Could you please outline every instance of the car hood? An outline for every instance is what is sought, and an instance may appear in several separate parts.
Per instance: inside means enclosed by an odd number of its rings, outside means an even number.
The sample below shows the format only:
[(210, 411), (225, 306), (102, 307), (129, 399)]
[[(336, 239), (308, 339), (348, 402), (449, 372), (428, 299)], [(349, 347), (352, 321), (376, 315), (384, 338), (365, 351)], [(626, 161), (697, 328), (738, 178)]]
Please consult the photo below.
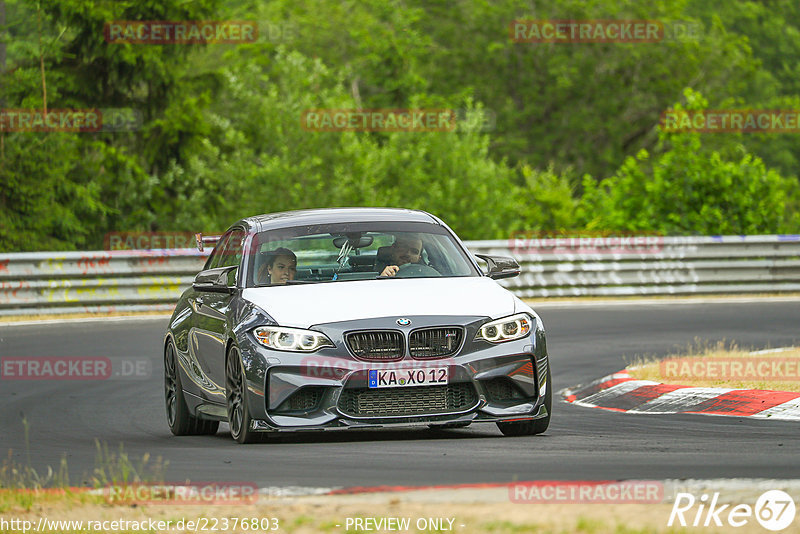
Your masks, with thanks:
[(461, 277), (457, 278), (390, 279), (338, 282), (244, 289), (242, 297), (264, 310), (281, 325), (302, 328), (324, 323), (392, 316), (435, 315), (481, 316), (499, 318), (514, 313), (515, 303), (514, 295), (487, 277)]

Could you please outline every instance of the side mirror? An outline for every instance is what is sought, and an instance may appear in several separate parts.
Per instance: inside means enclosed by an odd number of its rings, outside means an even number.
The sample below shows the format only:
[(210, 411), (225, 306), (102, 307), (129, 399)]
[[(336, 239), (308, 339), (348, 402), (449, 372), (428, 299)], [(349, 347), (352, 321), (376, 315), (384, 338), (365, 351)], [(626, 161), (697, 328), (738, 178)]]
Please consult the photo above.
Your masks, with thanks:
[(474, 255), (479, 258), (486, 261), (488, 271), (486, 274), (493, 279), (511, 278), (519, 275), (521, 271), (518, 262), (514, 259), (509, 257), (478, 254)]
[(200, 291), (221, 292), (232, 293), (235, 288), (235, 277), (238, 266), (223, 267), (205, 270), (197, 274), (193, 283), (193, 288)]

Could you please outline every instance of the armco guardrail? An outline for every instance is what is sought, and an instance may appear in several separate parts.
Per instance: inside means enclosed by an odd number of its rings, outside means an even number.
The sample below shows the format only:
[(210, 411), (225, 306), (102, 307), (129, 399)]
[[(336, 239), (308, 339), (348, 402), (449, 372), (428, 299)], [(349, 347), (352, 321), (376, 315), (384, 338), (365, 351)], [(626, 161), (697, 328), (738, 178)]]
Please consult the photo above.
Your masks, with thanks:
[(652, 236), (560, 239), (513, 239), (509, 241), (475, 241), (468, 244), (471, 251), (493, 254), (511, 254), (522, 264), (522, 275), (503, 284), (521, 297), (658, 295), (783, 292), (800, 291), (800, 235), (765, 235), (761, 236), (726, 236), (672, 237)]
[(194, 249), (170, 250), (133, 250), (78, 252), (48, 252), (0, 254), (0, 315), (53, 313), (127, 311), (167, 311), (172, 309), (180, 293), (190, 285), (210, 251), (201, 252)]
[[(502, 241), (474, 241), (465, 243), (473, 253), (512, 255), (522, 264), (522, 275), (500, 282), (521, 297), (656, 295), (684, 294), (747, 293), (800, 291), (800, 235), (767, 235), (760, 236), (665, 237), (655, 236), (623, 238), (529, 239), (522, 238)], [(201, 268), (209, 251), (181, 250), (134, 250), (54, 253), (50, 252), (0, 254), (0, 315), (50, 313), (155, 310), (171, 310), (177, 298)]]

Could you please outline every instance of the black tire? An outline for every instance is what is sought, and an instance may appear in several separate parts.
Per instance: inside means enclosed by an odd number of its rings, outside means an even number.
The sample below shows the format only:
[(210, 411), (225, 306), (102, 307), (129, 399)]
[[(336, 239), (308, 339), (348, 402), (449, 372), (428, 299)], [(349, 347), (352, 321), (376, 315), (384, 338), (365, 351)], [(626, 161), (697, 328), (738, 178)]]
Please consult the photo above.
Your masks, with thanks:
[(164, 361), (165, 396), (165, 405), (168, 424), (172, 433), (177, 436), (198, 435), (212, 435), (218, 433), (219, 421), (206, 420), (195, 417), (189, 411), (185, 399), (176, 360), (175, 349), (172, 341), (170, 339), (165, 350)]
[(265, 433), (254, 432), (251, 428), (252, 424), (252, 419), (249, 413), (243, 368), (239, 351), (236, 345), (231, 345), (226, 360), (226, 400), (229, 426), (232, 438), (240, 444), (254, 443), (263, 441)]
[(544, 402), (547, 412), (547, 416), (543, 418), (528, 421), (512, 422), (501, 422), (497, 423), (499, 430), (506, 436), (523, 436), (540, 434), (545, 432), (549, 426), (550, 419), (552, 411), (552, 396), (553, 386), (551, 376), (551, 372), (548, 363), (547, 378), (547, 389)]

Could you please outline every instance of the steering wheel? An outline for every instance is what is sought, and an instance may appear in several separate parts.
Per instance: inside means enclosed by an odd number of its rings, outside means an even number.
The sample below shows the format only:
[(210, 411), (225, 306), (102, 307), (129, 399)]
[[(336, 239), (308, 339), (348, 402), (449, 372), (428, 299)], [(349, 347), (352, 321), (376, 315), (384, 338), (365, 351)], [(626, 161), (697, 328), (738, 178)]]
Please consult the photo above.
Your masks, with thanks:
[(429, 276), (442, 276), (436, 269), (427, 265), (410, 263), (400, 266), (394, 277), (401, 278), (424, 277)]

